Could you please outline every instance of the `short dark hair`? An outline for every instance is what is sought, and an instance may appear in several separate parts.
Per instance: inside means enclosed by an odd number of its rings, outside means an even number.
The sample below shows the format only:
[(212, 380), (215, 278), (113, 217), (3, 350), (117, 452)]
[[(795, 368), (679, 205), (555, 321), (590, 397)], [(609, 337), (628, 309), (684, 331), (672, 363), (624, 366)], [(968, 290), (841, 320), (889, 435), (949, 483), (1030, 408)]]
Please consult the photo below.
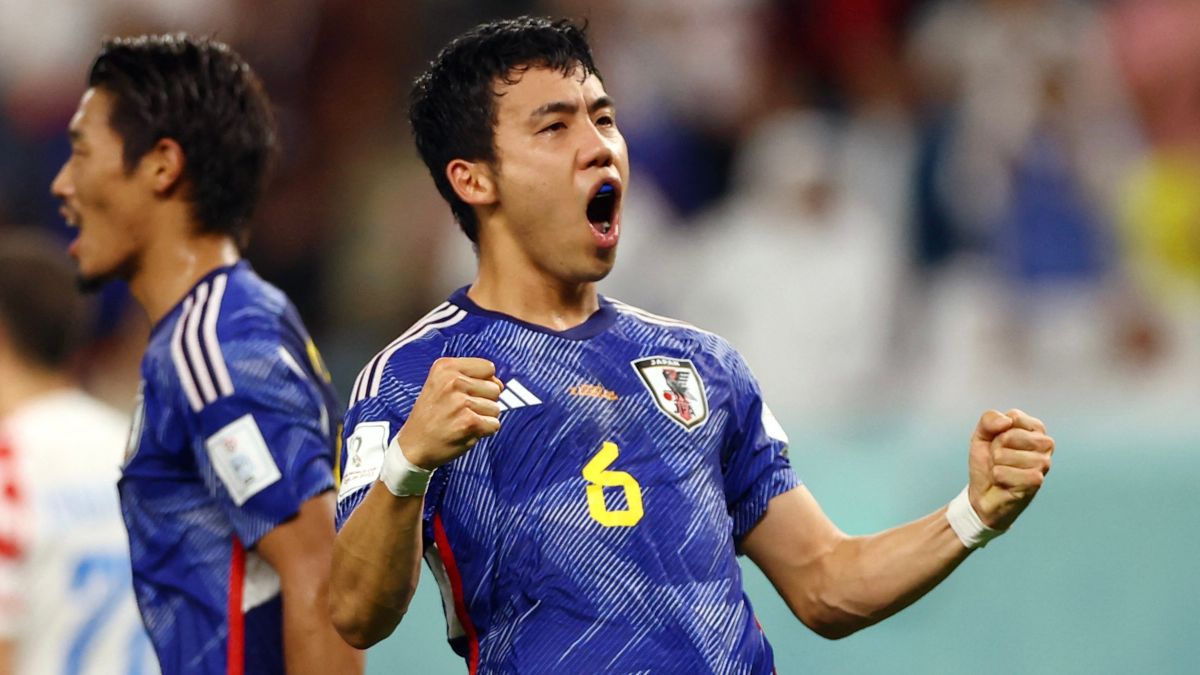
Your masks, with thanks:
[(477, 242), (478, 222), (474, 211), (456, 195), (445, 173), (447, 163), (458, 158), (495, 164), (494, 130), (497, 118), (495, 81), (514, 84), (523, 71), (531, 67), (549, 68), (568, 74), (581, 67), (583, 76), (593, 75), (602, 80), (596, 68), (586, 37), (586, 24), (578, 25), (570, 20), (526, 16), (482, 24), (459, 36), (443, 48), (425, 72), (416, 79), (411, 92), (409, 115), (416, 146), (442, 196), (448, 203), (461, 228), (472, 242)]
[(107, 39), (91, 67), (87, 85), (109, 91), (115, 98), (109, 125), (123, 140), (123, 158), (127, 171), (132, 171), (140, 160), (160, 139), (171, 138), (181, 146), (185, 157), (184, 175), (189, 187), (189, 197), (201, 232), (230, 235), (242, 244), (246, 227), (260, 196), (275, 153), (276, 129), (270, 103), (258, 78), (238, 54), (222, 42), (178, 33)]
[(76, 287), (74, 269), (61, 246), (53, 238), (31, 231), (17, 230), (0, 233), (0, 330), (12, 344), (15, 352), (25, 360), (44, 369), (61, 370), (67, 367), (71, 358), (86, 337), (88, 320), (85, 301)]

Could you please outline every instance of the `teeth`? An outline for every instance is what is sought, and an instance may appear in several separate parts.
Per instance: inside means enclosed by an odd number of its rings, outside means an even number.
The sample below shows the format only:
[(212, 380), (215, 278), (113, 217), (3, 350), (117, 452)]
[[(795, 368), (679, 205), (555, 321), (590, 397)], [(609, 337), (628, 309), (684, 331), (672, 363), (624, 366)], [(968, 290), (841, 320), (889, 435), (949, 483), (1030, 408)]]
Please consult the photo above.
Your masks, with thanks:
[(600, 224), (599, 230), (604, 234), (607, 234), (611, 229), (612, 225), (610, 221), (605, 221)]

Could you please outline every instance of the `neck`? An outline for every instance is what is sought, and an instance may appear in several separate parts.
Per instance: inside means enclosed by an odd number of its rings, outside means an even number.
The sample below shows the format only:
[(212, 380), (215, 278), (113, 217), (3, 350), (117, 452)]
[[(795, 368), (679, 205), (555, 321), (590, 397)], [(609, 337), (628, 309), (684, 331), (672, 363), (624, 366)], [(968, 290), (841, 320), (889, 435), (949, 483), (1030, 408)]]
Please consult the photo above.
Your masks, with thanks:
[(585, 322), (600, 307), (595, 283), (590, 281), (565, 281), (536, 266), (518, 251), (498, 251), (487, 246), (480, 246), (478, 275), (467, 293), (471, 300), (482, 308), (502, 313), (532, 324), (558, 331), (568, 330)]
[(22, 406), (31, 401), (51, 393), (72, 387), (72, 383), (68, 377), (58, 372), (19, 366), (13, 362), (5, 360), (7, 365), (0, 367), (0, 418), (6, 417)]
[(223, 235), (197, 235), (195, 236), (166, 237), (146, 248), (140, 259), (137, 271), (129, 280), (130, 291), (144, 309), (152, 326), (165, 316), (204, 276), (215, 269), (236, 263), (240, 257), (236, 246), (230, 237)]

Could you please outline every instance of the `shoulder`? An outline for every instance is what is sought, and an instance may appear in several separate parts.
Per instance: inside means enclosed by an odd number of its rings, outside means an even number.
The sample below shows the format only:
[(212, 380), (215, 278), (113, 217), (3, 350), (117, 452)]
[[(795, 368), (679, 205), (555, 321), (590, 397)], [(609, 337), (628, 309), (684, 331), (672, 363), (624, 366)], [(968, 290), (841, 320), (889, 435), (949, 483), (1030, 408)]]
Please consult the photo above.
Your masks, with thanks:
[(252, 381), (269, 378), (273, 363), (287, 354), (282, 350), (284, 318), (290, 306), (284, 294), (263, 280), (243, 263), (214, 274), (202, 281), (182, 300), (172, 324), (163, 326), (163, 334), (153, 339), (158, 362), (169, 365), (192, 409), (197, 411), (221, 398), (233, 395), (238, 388)]
[(692, 351), (723, 359), (740, 358), (735, 348), (724, 338), (712, 332), (682, 320), (656, 314), (613, 298), (605, 298), (618, 313), (620, 321), (629, 330), (639, 331), (662, 339), (679, 341), (691, 347)]
[(468, 311), (448, 300), (439, 305), (417, 321), (368, 361), (354, 382), (349, 402), (350, 407), (366, 399), (378, 397), (388, 389), (396, 387), (420, 388), (433, 362), (445, 354), (448, 340), (463, 330)]
[(688, 359), (706, 381), (736, 390), (750, 390), (755, 388), (754, 377), (743, 357), (733, 345), (722, 336), (684, 321), (656, 314), (614, 299), (607, 299), (619, 313), (622, 329), (632, 339), (644, 345), (652, 344), (663, 349), (663, 356)]

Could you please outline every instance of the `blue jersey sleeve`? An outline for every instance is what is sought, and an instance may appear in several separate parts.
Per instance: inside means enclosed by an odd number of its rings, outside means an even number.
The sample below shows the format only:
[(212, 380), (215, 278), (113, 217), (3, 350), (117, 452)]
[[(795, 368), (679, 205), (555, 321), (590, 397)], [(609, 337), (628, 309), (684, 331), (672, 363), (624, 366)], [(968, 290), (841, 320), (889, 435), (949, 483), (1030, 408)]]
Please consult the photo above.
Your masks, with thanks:
[(222, 505), (243, 545), (251, 547), (275, 527), (295, 516), (303, 502), (333, 487), (333, 441), (329, 434), (329, 414), (317, 384), (311, 381), (311, 374), (299, 365), (299, 357), (287, 351), (277, 331), (262, 327), (222, 341), (218, 352), (208, 352), (209, 359), (221, 359), (220, 369), (214, 362), (213, 372), (227, 371), (223, 395), (195, 412), (197, 434), (193, 446), (196, 463), (209, 491)]
[(766, 513), (767, 505), (772, 498), (801, 484), (791, 467), (788, 457), (788, 438), (763, 400), (757, 382), (742, 358), (731, 350), (732, 357), (729, 378), (731, 411), (736, 422), (722, 457), (726, 499), (729, 512), (733, 520), (733, 535), (737, 541), (750, 531)]
[(341, 470), (342, 481), (337, 499), (336, 526), (339, 531), (379, 476), (386, 448), (405, 422), (423, 387), (433, 361), (442, 356), (444, 342), (435, 334), (407, 344), (399, 349), (386, 351), (368, 363), (360, 375), (355, 391), (363, 396), (357, 400), (352, 399), (345, 420)]

